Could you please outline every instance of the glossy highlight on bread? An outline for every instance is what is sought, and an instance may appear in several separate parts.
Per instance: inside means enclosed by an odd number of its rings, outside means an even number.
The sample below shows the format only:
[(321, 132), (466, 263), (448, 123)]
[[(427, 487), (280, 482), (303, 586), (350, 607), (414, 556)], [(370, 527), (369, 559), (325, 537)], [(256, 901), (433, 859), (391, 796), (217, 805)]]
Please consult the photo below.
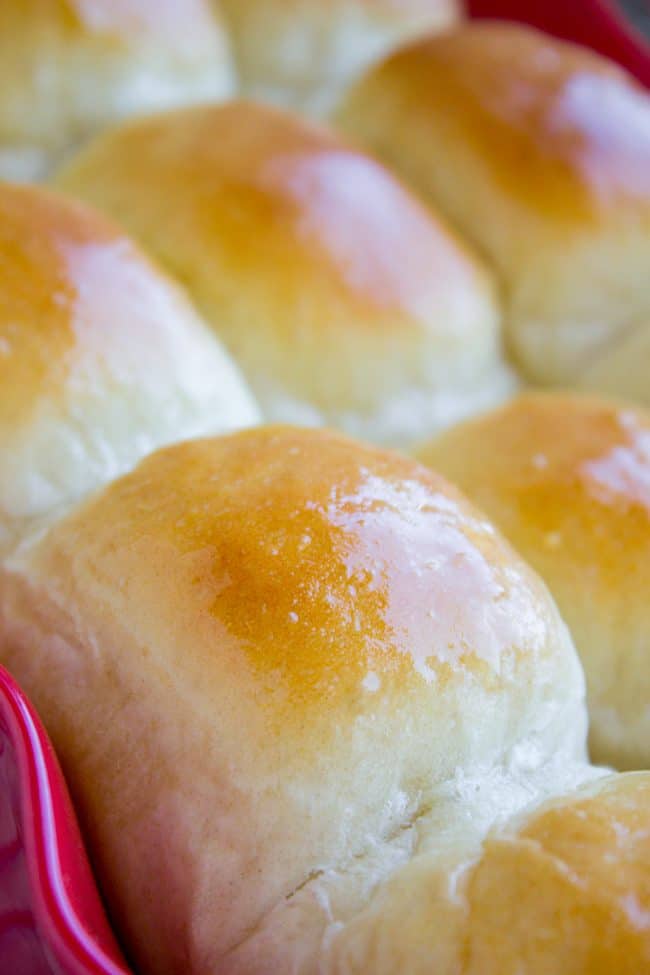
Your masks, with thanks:
[(340, 126), (394, 168), (472, 242), (498, 275), (505, 302), (505, 324), (510, 352), (528, 379), (541, 384), (574, 385), (593, 359), (609, 357), (635, 324), (648, 318), (650, 306), (650, 95), (620, 68), (593, 53), (516, 24), (478, 22), (405, 46), (368, 73), (339, 105), (335, 117)]
[(548, 584), (570, 629), (585, 668), (590, 708), (590, 743), (593, 759), (622, 768), (646, 768), (650, 762), (650, 681), (647, 664), (650, 628), (648, 616), (648, 567), (650, 563), (650, 414), (627, 404), (576, 395), (548, 393), (523, 395), (499, 409), (462, 424), (417, 451), (419, 458), (447, 476), (481, 507)]
[[(282, 936), (292, 919), (292, 896), (315, 875), (341, 876), (351, 899), (340, 920), (352, 919), (366, 897), (361, 881), (367, 866), (378, 882), (407, 858), (411, 821), (430, 816), (454, 823), (459, 770), (483, 797), (462, 841), (475, 845), (493, 818), (511, 813), (531, 798), (594, 776), (584, 760), (585, 717), (582, 676), (570, 638), (546, 589), (486, 520), (441, 478), (405, 457), (371, 448), (328, 431), (267, 427), (160, 449), (7, 560), (0, 574), (0, 637), (4, 660), (31, 694), (55, 740), (116, 918), (142, 969), (154, 971), (249, 971), (243, 959), (268, 921), (278, 939), (277, 970), (286, 970), (303, 950), (317, 964), (323, 913), (312, 904), (297, 946)], [(362, 878), (348, 867), (357, 860)]]
[(327, 130), (304, 122), (298, 116), (249, 102), (233, 102), (226, 105), (179, 110), (122, 126), (96, 141), (58, 174), (56, 185), (110, 212), (186, 286), (196, 303), (244, 371), (268, 420), (330, 424), (367, 439), (396, 444), (420, 438), (461, 416), (501, 400), (515, 385), (502, 357), (497, 303), (490, 275), (455, 235), (380, 165)]
[(46, 190), (0, 183), (0, 551), (29, 529), (30, 524), (82, 498), (87, 492), (124, 472), (157, 446), (178, 439), (245, 426), (258, 420), (258, 410), (240, 375), (178, 287), (156, 268), (117, 226), (88, 207)]

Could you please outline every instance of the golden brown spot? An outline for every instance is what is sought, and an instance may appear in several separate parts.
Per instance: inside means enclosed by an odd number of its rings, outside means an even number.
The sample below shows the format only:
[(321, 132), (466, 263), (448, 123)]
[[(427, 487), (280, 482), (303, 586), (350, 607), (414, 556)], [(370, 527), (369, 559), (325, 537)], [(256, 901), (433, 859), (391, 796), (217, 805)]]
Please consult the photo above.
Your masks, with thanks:
[(98, 517), (111, 527), (106, 543), (121, 561), (125, 552), (142, 575), (182, 597), (189, 616), (208, 632), (209, 653), (225, 654), (238, 667), (244, 659), (272, 699), (304, 702), (389, 691), (396, 680), (432, 684), (473, 672), (488, 686), (498, 686), (519, 662), (544, 651), (548, 636), (535, 585), (492, 529), (440, 479), (405, 458), (364, 447), (328, 433), (269, 427), (215, 440), (184, 444), (157, 453), (105, 494)]
[[(425, 317), (440, 288), (467, 285), (476, 273), (462, 244), (373, 160), (346, 146), (325, 129), (298, 122), (293, 116), (251, 103), (236, 102), (223, 106), (190, 109), (125, 126), (82, 156), (63, 173), (62, 182), (114, 212), (194, 289), (205, 306), (215, 311), (228, 295), (228, 280), (234, 275), (241, 305), (247, 298), (246, 278), (250, 279), (250, 292), (263, 292), (267, 319), (303, 341), (305, 328), (345, 329), (350, 308), (355, 308), (355, 327), (389, 331), (406, 327)], [(318, 296), (323, 294), (328, 313), (318, 311)], [(164, 209), (165, 235), (160, 234), (161, 205)]]
[(531, 818), (518, 835), (498, 835), (487, 842), (485, 855), (476, 870), (469, 891), (472, 908), (469, 924), (470, 937), (467, 970), (472, 975), (495, 975), (520, 969), (608, 975), (614, 971), (631, 975), (647, 970), (650, 960), (650, 835), (648, 812), (650, 805), (650, 776), (642, 773), (607, 778), (596, 788), (553, 803)]
[(513, 401), (503, 409), (460, 426), (421, 451), (421, 458), (460, 485), (480, 507), (484, 508), (520, 550), (538, 564), (548, 558), (558, 558), (567, 553), (566, 571), (586, 571), (604, 586), (621, 587), (621, 561), (626, 560), (630, 572), (642, 571), (650, 552), (650, 420), (646, 413), (603, 401), (576, 396), (531, 394)]
[(650, 194), (650, 100), (646, 92), (615, 65), (581, 48), (561, 43), (532, 30), (513, 25), (474, 24), (402, 49), (379, 68), (377, 77), (395, 85), (401, 111), (426, 127), (427, 114), (433, 111), (438, 124), (467, 144), (509, 199), (514, 193), (523, 204), (558, 219), (597, 219), (602, 209), (625, 203), (637, 208)]
[(75, 262), (84, 247), (109, 243), (113, 235), (99, 220), (95, 223), (82, 208), (67, 204), (39, 190), (0, 185), (0, 390), (0, 424), (8, 430), (17, 425), (34, 404), (33, 390), (37, 389), (46, 396), (64, 383), (74, 357), (79, 335), (78, 307), (82, 282), (77, 280)]

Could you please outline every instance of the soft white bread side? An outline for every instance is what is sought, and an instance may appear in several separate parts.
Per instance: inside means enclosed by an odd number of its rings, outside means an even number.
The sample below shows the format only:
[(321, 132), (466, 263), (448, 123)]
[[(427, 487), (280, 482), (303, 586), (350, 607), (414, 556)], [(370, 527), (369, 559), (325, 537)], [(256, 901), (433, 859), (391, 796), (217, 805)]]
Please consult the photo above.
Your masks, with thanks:
[[(455, 861), (440, 854), (440, 842), (433, 836), (427, 846), (375, 892), (367, 907), (349, 924), (334, 930), (325, 950), (327, 964), (318, 970), (345, 975), (404, 972), (414, 975), (551, 975), (639, 975), (650, 963), (650, 773), (611, 776), (526, 811), (492, 830), (479, 848), (471, 848)], [(239, 970), (260, 975), (264, 970), (261, 956), (258, 967)]]
[(366, 438), (386, 443), (408, 442), (505, 398), (514, 382), (502, 359), (498, 313), (491, 277), (451, 231), (376, 162), (320, 127), (308, 124), (295, 115), (244, 101), (226, 105), (185, 109), (126, 124), (100, 138), (59, 173), (57, 185), (109, 211), (182, 282), (242, 368), (269, 420), (329, 424)]
[[(0, 573), (0, 643), (3, 661), (21, 681), (43, 716), (62, 760), (116, 923), (143, 972), (201, 975), (239, 971), (238, 953), (278, 908), (276, 966), (256, 971), (292, 971), (300, 956), (322, 957), (317, 925), (299, 925), (293, 938), (283, 935), (284, 909), (317, 877), (341, 873), (359, 910), (370, 893), (360, 891), (354, 868), (374, 857), (377, 880), (408, 859), (412, 823), (428, 816), (434, 836), (455, 830), (467, 816), (466, 846), (495, 819), (594, 773), (585, 762), (584, 680), (569, 635), (547, 590), (487, 521), (443, 479), (407, 458), (364, 446), (329, 432), (287, 428), (261, 428), (161, 449), (6, 561)], [(402, 941), (406, 972), (416, 971), (416, 957)], [(374, 964), (370, 944), (362, 971), (392, 971)], [(445, 935), (433, 911), (429, 932)]]
[(419, 457), (460, 486), (488, 515), (547, 582), (572, 633), (586, 672), (590, 715), (590, 745), (593, 758), (623, 768), (650, 768), (650, 507), (650, 414), (618, 403), (584, 397), (550, 393), (522, 396), (500, 409), (456, 427), (418, 451)]
[(61, 509), (96, 487), (120, 475), (157, 446), (187, 437), (227, 430), (257, 422), (258, 411), (238, 371), (177, 286), (167, 279), (115, 225), (89, 208), (40, 189), (0, 184), (0, 550), (25, 532), (32, 521)]
[(218, 6), (225, 13), (232, 40), (240, 83), (245, 94), (319, 115), (328, 110), (348, 84), (370, 64), (404, 41), (424, 32), (449, 26), (459, 18), (460, 9), (459, 0), (320, 0), (218, 0)]
[(618, 336), (597, 355), (592, 358), (581, 373), (577, 384), (581, 389), (595, 391), (625, 398), (632, 402), (650, 407), (650, 316), (645, 321), (631, 325), (622, 335)]
[(234, 86), (228, 43), (216, 11), (210, 10), (210, 0), (2, 0), (0, 7), (0, 177), (24, 181), (41, 177), (65, 154), (103, 126), (124, 117), (179, 104), (217, 99), (230, 95)]
[(547, 384), (575, 384), (591, 356), (610, 353), (632, 325), (650, 316), (650, 95), (616, 66), (593, 53), (521, 26), (478, 22), (403, 48), (362, 79), (338, 110), (337, 119), (344, 130), (372, 149), (452, 220), (498, 272), (506, 305), (506, 329), (512, 355), (531, 380)]
[[(301, 975), (393, 975), (398, 972), (411, 975), (513, 975), (637, 975), (648, 970), (650, 956), (650, 773), (608, 776), (540, 804), (535, 800), (521, 813), (497, 825), (477, 842), (473, 832), (474, 800), (501, 802), (501, 814), (506, 815), (507, 803), (492, 784), (481, 793), (474, 783), (467, 783), (441, 817), (423, 817), (403, 836), (403, 866), (394, 851), (392, 872), (378, 884), (369, 863), (351, 865), (347, 875), (323, 872), (277, 909), (228, 960), (227, 975), (257, 975), (286, 970), (287, 942), (292, 942), (291, 971)], [(365, 897), (353, 901), (349, 891), (364, 865), (367, 869)], [(449, 821), (463, 825), (449, 838)], [(310, 929), (311, 941), (305, 946), (304, 931)]]

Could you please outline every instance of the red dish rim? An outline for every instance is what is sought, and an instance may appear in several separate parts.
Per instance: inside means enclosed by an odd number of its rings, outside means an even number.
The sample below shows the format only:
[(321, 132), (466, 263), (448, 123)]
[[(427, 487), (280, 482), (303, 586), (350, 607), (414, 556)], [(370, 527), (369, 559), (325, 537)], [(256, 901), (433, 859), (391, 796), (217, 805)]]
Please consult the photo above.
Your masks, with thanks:
[(44, 729), (33, 708), (16, 682), (4, 668), (0, 667), (0, 718), (14, 752), (20, 792), (19, 800), (20, 822), (30, 886), (31, 904), (38, 935), (48, 954), (68, 975), (130, 975), (106, 918), (87, 859), (74, 812), (56, 756)]
[(466, 0), (465, 4), (468, 15), (474, 19), (496, 19), (522, 22), (538, 28), (554, 36), (588, 47), (618, 63), (644, 85), (650, 88), (650, 45), (641, 34), (633, 27), (617, 5), (609, 0), (544, 0), (540, 2), (521, 0)]

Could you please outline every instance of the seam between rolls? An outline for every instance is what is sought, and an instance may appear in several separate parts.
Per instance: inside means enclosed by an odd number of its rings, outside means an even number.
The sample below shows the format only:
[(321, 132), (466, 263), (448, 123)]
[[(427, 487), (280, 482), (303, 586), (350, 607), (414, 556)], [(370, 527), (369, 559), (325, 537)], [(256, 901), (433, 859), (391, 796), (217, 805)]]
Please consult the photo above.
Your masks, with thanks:
[[(337, 863), (333, 863), (314, 868), (288, 892), (277, 897), (274, 901), (241, 936), (236, 942), (224, 952), (223, 958), (226, 958), (240, 949), (262, 929), (267, 919), (281, 906), (288, 903), (298, 894), (319, 878), (329, 874), (345, 875), (355, 863), (359, 863), (371, 856), (374, 850), (385, 847), (389, 847), (404, 834), (416, 829), (418, 822), (433, 810), (433, 802), (427, 802), (395, 826), (385, 836), (376, 838), (374, 848), (371, 844), (361, 851), (350, 854)], [(367, 907), (376, 890), (392, 876), (396, 870), (400, 869), (417, 855), (418, 846), (416, 841), (405, 853), (404, 859), (398, 864), (392, 866), (384, 876), (380, 876), (363, 899), (363, 904), (338, 924), (346, 924)], [(331, 917), (330, 923), (336, 923)]]

